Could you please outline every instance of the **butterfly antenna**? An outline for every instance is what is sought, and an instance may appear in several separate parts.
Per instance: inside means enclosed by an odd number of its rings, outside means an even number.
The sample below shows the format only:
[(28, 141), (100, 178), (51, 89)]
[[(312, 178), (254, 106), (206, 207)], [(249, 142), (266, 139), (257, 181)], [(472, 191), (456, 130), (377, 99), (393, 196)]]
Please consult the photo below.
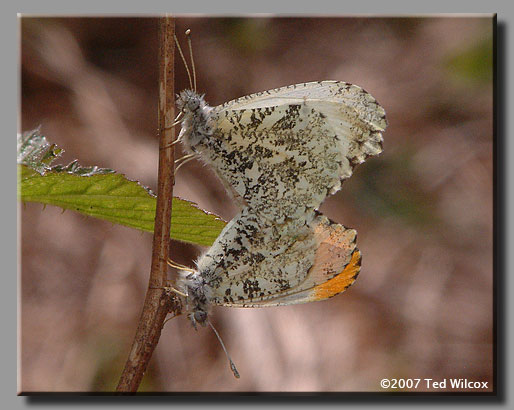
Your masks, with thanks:
[(210, 321), (207, 321), (209, 325), (217, 337), (225, 353), (227, 358), (229, 361), (230, 367), (233, 373), (236, 378), (240, 378), (240, 375), (236, 367), (227, 351), (223, 342), (217, 331), (214, 327)]
[(181, 48), (177, 38), (175, 34), (174, 36), (175, 42), (177, 46), (177, 48), (181, 57), (187, 72), (190, 84), (191, 89), (193, 89), (193, 84), (191, 74), (188, 66)]
[(193, 75), (194, 88), (193, 89), (196, 93), (197, 89), (197, 84), (196, 79), (195, 66), (193, 56), (192, 46), (191, 35), (191, 30), (187, 29), (185, 33), (186, 37), (187, 37), (190, 54), (190, 57)]

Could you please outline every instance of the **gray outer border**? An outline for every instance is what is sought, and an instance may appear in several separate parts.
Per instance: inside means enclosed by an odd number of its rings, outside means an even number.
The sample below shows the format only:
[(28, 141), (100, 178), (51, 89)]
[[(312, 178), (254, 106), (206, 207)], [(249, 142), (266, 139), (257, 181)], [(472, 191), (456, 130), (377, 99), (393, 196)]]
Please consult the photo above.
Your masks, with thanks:
[[(512, 83), (505, 77), (512, 66), (513, 49), (509, 27), (514, 14), (507, 1), (491, 0), (486, 2), (475, 0), (466, 2), (448, 1), (412, 2), (401, 0), (337, 3), (333, 0), (299, 1), (284, 3), (266, 0), (252, 3), (234, 0), (196, 3), (183, 1), (180, 5), (171, 0), (136, 2), (110, 2), (91, 0), (85, 3), (48, 0), (41, 2), (21, 0), (16, 3), (2, 6), (1, 42), (4, 55), (2, 67), (5, 71), (1, 77), (3, 104), (1, 113), (4, 124), (12, 124), (15, 117), (18, 127), (19, 85), (19, 37), (17, 13), (55, 15), (85, 14), (89, 15), (126, 14), (151, 15), (166, 12), (230, 15), (249, 14), (259, 9), (263, 14), (308, 15), (354, 15), (365, 14), (398, 15), (439, 15), (443, 13), (498, 13), (498, 21), (503, 37), (498, 43), (498, 52), (504, 52), (505, 56), (500, 58), (498, 86), (501, 108), (497, 112), (505, 117), (499, 128), (503, 136), (503, 143), (497, 145), (499, 152), (498, 182), (503, 182), (498, 187), (500, 200), (497, 206), (498, 225), (505, 229), (498, 237), (502, 243), (498, 250), (500, 258), (503, 252), (506, 258), (498, 260), (498, 267), (505, 272), (498, 288), (498, 296), (504, 299), (498, 316), (499, 324), (507, 326), (512, 308), (507, 296), (514, 293), (512, 282), (508, 276), (512, 262), (510, 235), (514, 226), (506, 211), (513, 208), (512, 189), (512, 166), (509, 159), (514, 157), (513, 145), (508, 139), (510, 124), (508, 103), (512, 94)], [(13, 312), (17, 299), (17, 279), (13, 273), (17, 271), (17, 236), (18, 220), (11, 215), (16, 211), (14, 203), (16, 188), (16, 175), (13, 158), (14, 147), (6, 141), (13, 141), (6, 134), (1, 143), (7, 147), (1, 150), (2, 175), (6, 181), (11, 193), (3, 203), (2, 222), (2, 260), (9, 267), (3, 271), (7, 277), (1, 299), (2, 324), (6, 329), (2, 352), (2, 402), (9, 408), (16, 409), (31, 406), (68, 408), (78, 404), (83, 408), (106, 408), (112, 403), (142, 408), (155, 401), (150, 397), (126, 398), (100, 397), (79, 397), (60, 400), (36, 400), (24, 397), (17, 397), (17, 353), (17, 320)], [(509, 377), (514, 362), (506, 347), (512, 344), (512, 329), (505, 328), (498, 342), (505, 347), (500, 350), (505, 368), (498, 376), (507, 378), (501, 384), (504, 395), (499, 399), (477, 397), (460, 401), (458, 397), (436, 397), (419, 400), (414, 397), (400, 397), (368, 396), (362, 400), (358, 398), (337, 396), (311, 400), (297, 396), (293, 399), (256, 397), (240, 398), (231, 395), (226, 399), (201, 396), (191, 400), (186, 397), (163, 397), (157, 402), (165, 406), (210, 403), (220, 406), (252, 404), (269, 407), (272, 402), (303, 402), (314, 407), (321, 402), (334, 405), (363, 403), (368, 405), (383, 404), (395, 405), (404, 402), (411, 406), (417, 403), (429, 405), (424, 408), (455, 404), (466, 407), (472, 403), (483, 405), (507, 405), (512, 402), (512, 395), (508, 393), (514, 385)]]

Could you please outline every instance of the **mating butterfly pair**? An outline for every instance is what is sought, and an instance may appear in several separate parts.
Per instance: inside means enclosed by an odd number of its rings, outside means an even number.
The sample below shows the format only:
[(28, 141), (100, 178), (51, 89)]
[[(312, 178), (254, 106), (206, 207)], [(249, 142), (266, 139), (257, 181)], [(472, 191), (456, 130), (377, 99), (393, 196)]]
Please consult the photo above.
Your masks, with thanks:
[(356, 247), (356, 231), (334, 223), (317, 211), (324, 199), (340, 189), (342, 180), (350, 177), (354, 167), (370, 156), (379, 154), (382, 150), (382, 133), (387, 125), (384, 110), (371, 95), (358, 86), (336, 81), (323, 81), (288, 86), (243, 97), (216, 107), (209, 107), (202, 96), (191, 90), (182, 91), (177, 101), (177, 107), (184, 115), (179, 139), (190, 153), (195, 154), (210, 165), (242, 209), (225, 227), (210, 249), (199, 259), (195, 272), (182, 272), (178, 286), (187, 296), (187, 307), (191, 321), (205, 325), (208, 321), (209, 306), (216, 305), (243, 307), (275, 306), (323, 300), (342, 292), (354, 282), (360, 269), (361, 253)]

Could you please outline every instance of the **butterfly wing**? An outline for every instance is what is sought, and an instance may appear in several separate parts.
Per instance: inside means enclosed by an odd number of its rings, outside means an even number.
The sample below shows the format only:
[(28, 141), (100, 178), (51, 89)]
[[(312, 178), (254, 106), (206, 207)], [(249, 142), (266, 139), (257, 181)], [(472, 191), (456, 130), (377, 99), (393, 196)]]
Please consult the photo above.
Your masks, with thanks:
[(209, 295), (210, 303), (220, 305), (245, 307), (270, 306), (306, 302), (325, 299), (344, 291), (355, 279), (360, 267), (360, 254), (355, 245), (356, 235), (355, 231), (333, 223), (320, 214), (313, 213), (312, 218), (303, 221), (297, 220), (280, 225), (263, 222), (246, 207), (239, 215), (230, 222), (210, 250), (198, 261), (198, 270), (205, 279), (210, 288)]
[(306, 213), (318, 208), (326, 197), (341, 188), (341, 180), (350, 177), (354, 166), (364, 161), (367, 157), (381, 152), (382, 132), (386, 125), (383, 110), (370, 95), (358, 87), (338, 82), (322, 82), (292, 86), (244, 97), (214, 108), (211, 119), (214, 130), (212, 137), (203, 140), (195, 147), (213, 166), (219, 176), (241, 202), (246, 204), (258, 214), (277, 223), (284, 223), (287, 218), (301, 218)]

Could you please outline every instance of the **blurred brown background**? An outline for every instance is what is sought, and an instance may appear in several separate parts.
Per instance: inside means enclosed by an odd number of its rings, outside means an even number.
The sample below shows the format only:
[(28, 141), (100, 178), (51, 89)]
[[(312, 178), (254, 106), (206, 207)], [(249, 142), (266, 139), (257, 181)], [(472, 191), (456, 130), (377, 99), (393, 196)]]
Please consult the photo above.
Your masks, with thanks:
[[(177, 32), (182, 41), (185, 28), (192, 28), (199, 89), (212, 106), (257, 91), (302, 82), (330, 79), (356, 83), (371, 93), (385, 107), (390, 125), (384, 135), (384, 154), (359, 166), (340, 192), (323, 203), (322, 211), (336, 221), (358, 230), (363, 262), (359, 279), (347, 292), (328, 301), (295, 306), (257, 309), (214, 308), (212, 317), (243, 377), (234, 380), (219, 344), (209, 329), (194, 330), (184, 316), (167, 322), (140, 391), (380, 391), (381, 378), (461, 378), (492, 383), (493, 320), (492, 309), (492, 122), (492, 17), (477, 18), (178, 18)], [(21, 282), (20, 391), (113, 391), (127, 357), (142, 306), (150, 266), (151, 235), (52, 207), (32, 203), (21, 206)], [(25, 131), (40, 125), (43, 135), (66, 150), (62, 164), (77, 158), (81, 164), (112, 168), (156, 190), (157, 165), (157, 20), (152, 18), (22, 18), (21, 23), (21, 129)], [(196, 161), (180, 168), (175, 189), (176, 195), (193, 201), (228, 220), (237, 210), (209, 169)], [(173, 241), (172, 259), (189, 265), (203, 250)], [(177, 58), (176, 91), (189, 87), (182, 62)]]

